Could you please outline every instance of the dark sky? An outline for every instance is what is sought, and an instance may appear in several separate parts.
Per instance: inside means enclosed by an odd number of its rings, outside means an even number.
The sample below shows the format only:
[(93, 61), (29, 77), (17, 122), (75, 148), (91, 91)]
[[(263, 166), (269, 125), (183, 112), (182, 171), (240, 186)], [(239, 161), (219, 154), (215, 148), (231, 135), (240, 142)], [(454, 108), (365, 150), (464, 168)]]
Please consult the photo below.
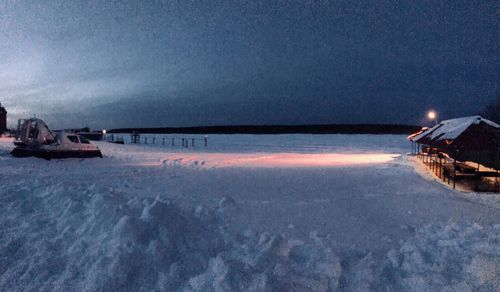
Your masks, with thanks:
[(421, 123), (427, 109), (435, 108), (443, 119), (476, 114), (493, 98), (500, 83), (500, 18), (498, 1), (479, 0), (429, 1), (186, 1), (27, 1), (0, 0), (0, 100), (9, 112), (9, 124), (13, 126), (17, 119), (35, 114), (47, 121), (52, 128), (88, 126), (96, 128), (238, 124), (406, 123)]

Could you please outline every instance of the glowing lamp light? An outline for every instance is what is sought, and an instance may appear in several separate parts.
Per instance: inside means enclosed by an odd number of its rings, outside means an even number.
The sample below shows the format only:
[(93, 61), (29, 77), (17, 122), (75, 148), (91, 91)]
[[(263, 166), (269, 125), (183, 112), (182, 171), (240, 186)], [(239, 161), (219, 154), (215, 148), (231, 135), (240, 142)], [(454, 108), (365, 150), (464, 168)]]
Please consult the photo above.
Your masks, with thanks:
[(103, 129), (102, 132), (104, 135), (105, 135), (107, 131), (105, 130), (107, 129)]
[(427, 115), (428, 119), (432, 121), (436, 121), (435, 122), (437, 126), (437, 113), (434, 111), (432, 110), (428, 112)]
[(436, 113), (434, 111), (430, 111), (429, 113), (428, 111), (428, 118), (431, 120), (435, 120), (436, 116)]

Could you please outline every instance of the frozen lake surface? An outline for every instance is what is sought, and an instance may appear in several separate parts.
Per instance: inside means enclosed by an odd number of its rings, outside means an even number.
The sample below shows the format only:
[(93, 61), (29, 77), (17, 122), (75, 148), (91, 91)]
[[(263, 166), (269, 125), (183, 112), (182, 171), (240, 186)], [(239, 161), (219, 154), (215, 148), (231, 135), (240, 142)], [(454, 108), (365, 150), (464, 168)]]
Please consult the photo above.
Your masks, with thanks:
[(181, 135), (176, 135), (177, 146), (171, 147), (171, 135), (155, 135), (155, 145), (150, 144), (154, 135), (148, 135), (149, 145), (121, 145), (99, 142), (104, 159), (46, 161), (33, 158), (15, 159), (8, 154), (13, 145), (10, 139), (0, 138), (0, 290), (144, 290), (227, 291), (242, 290), (333, 291), (400, 290), (413, 291), (493, 291), (499, 289), (500, 251), (500, 200), (498, 195), (459, 193), (435, 181), (429, 174), (416, 170), (414, 163), (405, 155), (411, 148), (403, 135), (210, 135), (207, 148), (203, 146), (203, 136), (184, 136), (196, 138), (194, 147), (180, 148)]

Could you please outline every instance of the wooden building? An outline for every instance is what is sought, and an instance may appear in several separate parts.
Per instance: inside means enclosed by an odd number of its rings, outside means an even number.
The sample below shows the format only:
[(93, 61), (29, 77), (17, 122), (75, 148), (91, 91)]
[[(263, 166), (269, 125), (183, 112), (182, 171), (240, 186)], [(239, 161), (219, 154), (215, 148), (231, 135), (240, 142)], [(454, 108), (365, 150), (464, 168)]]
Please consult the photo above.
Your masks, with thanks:
[[(408, 137), (411, 142), (416, 144), (417, 152), (422, 159), (429, 164), (432, 169), (436, 171), (438, 176), (444, 178), (446, 176), (453, 179), (453, 184), (455, 187), (455, 179), (459, 177), (479, 180), (484, 177), (494, 177), (496, 188), (500, 191), (497, 179), (499, 175), (500, 165), (500, 125), (479, 116), (473, 116), (443, 121), (430, 129), (425, 129)], [(453, 160), (450, 164), (445, 161), (447, 157)], [(480, 165), (489, 169), (485, 171), (481, 170)], [(471, 166), (471, 163), (476, 163), (477, 167)]]

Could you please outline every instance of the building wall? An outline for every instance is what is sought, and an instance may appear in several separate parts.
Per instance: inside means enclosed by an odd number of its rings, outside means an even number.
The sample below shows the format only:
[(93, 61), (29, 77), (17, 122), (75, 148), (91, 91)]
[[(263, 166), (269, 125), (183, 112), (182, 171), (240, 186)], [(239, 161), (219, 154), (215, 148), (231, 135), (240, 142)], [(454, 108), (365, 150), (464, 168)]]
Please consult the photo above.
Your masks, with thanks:
[(7, 112), (4, 108), (0, 106), (0, 134), (7, 130), (6, 124)]

